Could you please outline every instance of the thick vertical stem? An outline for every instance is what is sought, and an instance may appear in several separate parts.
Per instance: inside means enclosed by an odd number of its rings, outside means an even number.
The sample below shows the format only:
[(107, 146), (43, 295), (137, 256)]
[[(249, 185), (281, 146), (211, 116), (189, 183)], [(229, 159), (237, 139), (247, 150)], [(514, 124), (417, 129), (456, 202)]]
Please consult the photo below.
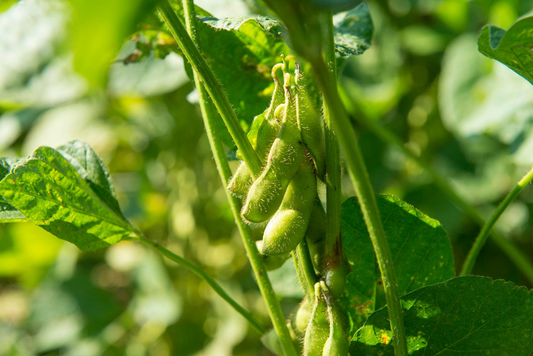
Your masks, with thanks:
[[(294, 347), (287, 327), (285, 318), (272, 286), (253, 237), (250, 229), (243, 221), (240, 216), (241, 202), (226, 191), (226, 194), (230, 204), (237, 226), (242, 237), (245, 248), (261, 292), (264, 299), (275, 330), (279, 337), (282, 348), (286, 356), (296, 356), (296, 351)], [(223, 185), (227, 186), (232, 173), (228, 163), (223, 145), (216, 128), (215, 122), (216, 114), (209, 100), (206, 88), (200, 80), (200, 76), (195, 69), (194, 77), (195, 83), (199, 96), (199, 100), (205, 127), (209, 141), (221, 179)], [(195, 17), (194, 10), (194, 4), (192, 0), (184, 0), (185, 4), (185, 15), (188, 25), (189, 33), (194, 30)], [(166, 0), (161, 3), (167, 5), (166, 12), (171, 11), (174, 16), (176, 16), (167, 1)], [(167, 13), (167, 18), (172, 15)], [(195, 34), (191, 34), (194, 39)], [(191, 42), (196, 50), (196, 46)], [(175, 20), (180, 20), (176, 17)]]
[(260, 160), (239, 123), (238, 119), (219, 82), (209, 67), (207, 63), (189, 36), (185, 28), (167, 0), (161, 0), (159, 4), (158, 8), (161, 15), (171, 32), (178, 45), (198, 76), (199, 81), (205, 85), (205, 89), (211, 98), (241, 154), (244, 160), (255, 178), (259, 176), (261, 172), (261, 164)]
[[(330, 107), (323, 97), (323, 109), (325, 124), (326, 152), (326, 208), (327, 212), (326, 219), (326, 232), (324, 262), (324, 273), (327, 277), (330, 271), (336, 271), (341, 269), (340, 273), (344, 273), (343, 264), (341, 233), (341, 176), (340, 153), (338, 142), (333, 128)], [(331, 14), (324, 15), (325, 21), (325, 34), (324, 38), (325, 42), (325, 51), (324, 55), (327, 67), (330, 72), (332, 77), (337, 78), (337, 67), (334, 49), (333, 34), (333, 26)], [(326, 277), (326, 282), (329, 288), (329, 281)]]
[(338, 92), (336, 79), (333, 73), (328, 69), (321, 56), (314, 58), (310, 58), (314, 73), (329, 110), (333, 129), (337, 137), (344, 155), (350, 177), (354, 186), (374, 249), (382, 277), (393, 338), (394, 351), (397, 356), (406, 356), (408, 352), (399, 294), (393, 261), (387, 239), (384, 232), (375, 197), (362, 156), (359, 148), (354, 130), (344, 109)]

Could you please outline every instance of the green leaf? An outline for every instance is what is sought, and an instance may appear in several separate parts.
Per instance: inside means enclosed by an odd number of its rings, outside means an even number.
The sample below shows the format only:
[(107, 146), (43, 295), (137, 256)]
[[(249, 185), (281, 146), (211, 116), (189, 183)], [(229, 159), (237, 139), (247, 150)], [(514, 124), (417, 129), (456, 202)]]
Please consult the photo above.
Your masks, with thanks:
[(230, 101), (236, 109), (239, 118), (246, 128), (250, 125), (254, 117), (260, 114), (268, 107), (274, 86), (271, 76), (271, 67), (281, 62), (281, 54), (288, 55), (290, 51), (281, 37), (277, 36), (281, 28), (278, 22), (261, 16), (252, 18), (237, 18), (217, 19), (210, 17), (204, 17), (200, 18), (198, 29), (201, 50), (210, 66), (223, 85)]
[[(409, 355), (470, 355), (527, 356), (533, 352), (533, 292), (524, 287), (517, 287), (513, 283), (500, 280), (494, 281), (487, 277), (470, 276), (454, 278), (446, 282), (422, 288), (401, 297)], [(382, 308), (370, 316), (365, 324), (357, 333), (352, 341), (350, 352), (354, 355), (394, 355), (387, 309)]]
[(531, 30), (533, 27), (533, 17), (527, 17), (518, 21), (514, 24), (506, 31), (495, 26), (489, 25), (484, 27), (481, 34), (478, 39), (478, 48), (481, 53), (490, 58), (497, 60), (510, 68), (528, 81), (533, 84), (533, 59), (532, 55), (533, 41), (533, 34)]
[[(27, 219), (20, 212), (3, 199), (3, 198), (0, 194), (0, 223), (19, 222), (25, 221)], [(0, 181), (10, 173), (11, 167), (15, 164), (16, 160), (7, 158), (2, 158), (0, 161)]]
[[(452, 249), (446, 233), (438, 221), (430, 218), (412, 206), (392, 196), (377, 195), (377, 202), (386, 235), (388, 239), (397, 276), (398, 287), (401, 295), (421, 287), (447, 280), (455, 275)], [(349, 311), (353, 324), (352, 331), (356, 330), (373, 311), (385, 304), (381, 284), (381, 277), (374, 254), (373, 247), (357, 199), (353, 197), (345, 201), (342, 206), (342, 229), (343, 251), (351, 267), (351, 271), (347, 276), (346, 292), (343, 301)]]
[(122, 215), (107, 170), (92, 149), (84, 143), (75, 141), (56, 150), (48, 147), (39, 147), (27, 160), (18, 162), (0, 183), (0, 195), (10, 204), (21, 212), (32, 222), (60, 238), (73, 243), (84, 251), (95, 250), (115, 243), (134, 232), (135, 228)]
[(340, 21), (335, 24), (334, 32), (335, 34), (335, 47), (336, 55), (343, 58), (361, 54), (370, 47), (373, 33), (373, 25), (368, 6), (365, 2), (353, 9), (347, 12)]
[(107, 75), (110, 64), (128, 35), (133, 33), (138, 22), (155, 7), (155, 0), (118, 0), (110, 2), (105, 0), (88, 1), (84, 0), (70, 0), (73, 16), (72, 25), (70, 30), (71, 38), (71, 46), (74, 51), (74, 67), (81, 74), (94, 86), (105, 86)]

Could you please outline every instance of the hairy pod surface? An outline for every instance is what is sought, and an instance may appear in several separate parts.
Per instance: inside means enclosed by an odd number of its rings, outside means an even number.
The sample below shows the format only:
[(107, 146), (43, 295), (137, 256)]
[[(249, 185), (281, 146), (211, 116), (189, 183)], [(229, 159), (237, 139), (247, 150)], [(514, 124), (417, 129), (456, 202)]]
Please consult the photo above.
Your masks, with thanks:
[(326, 168), (326, 160), (325, 137), (323, 123), (319, 112), (315, 106), (314, 102), (307, 89), (303, 84), (300, 71), (296, 69), (295, 74), (296, 85), (295, 88), (295, 93), (297, 109), (297, 119), (298, 125), (303, 142), (307, 148), (313, 159), (318, 176), (321, 180), (325, 180)]
[(328, 269), (326, 268), (324, 272), (324, 278), (326, 285), (327, 285), (331, 295), (336, 298), (340, 297), (344, 292), (346, 281), (346, 274), (344, 265), (341, 260), (341, 263), (333, 268)]
[(313, 241), (306, 237), (307, 239), (307, 243), (312, 263), (315, 270), (319, 272), (323, 271), (324, 259), (325, 239), (321, 239), (317, 241)]
[[(268, 271), (272, 271), (277, 269), (281, 267), (286, 261), (290, 256), (289, 254), (283, 255), (267, 255), (261, 254), (261, 257), (266, 270)], [(260, 240), (255, 242), (259, 251), (263, 250), (262, 249), (263, 242), (264, 241)]]
[(288, 187), (283, 198), (283, 201), (279, 209), (268, 223), (263, 236), (263, 244), (261, 252), (266, 255), (281, 255), (290, 253), (303, 239), (308, 226), (313, 204), (312, 203), (316, 194), (316, 178), (310, 162), (304, 157), (297, 173), (295, 174)]
[[(275, 79), (275, 86), (270, 105), (264, 112), (255, 118), (248, 134), (248, 138), (262, 163), (266, 160), (268, 154), (270, 149), (280, 130), (281, 125), (275, 118), (274, 112), (277, 107), (284, 102), (285, 98), (282, 85)], [(253, 182), (253, 177), (251, 172), (245, 163), (246, 162), (242, 162), (229, 182), (227, 189), (233, 195), (241, 199), (245, 198)]]
[(321, 202), (317, 197), (313, 204), (310, 221), (306, 235), (308, 241), (318, 241), (324, 239), (326, 234), (326, 214)]
[(289, 183), (297, 171), (304, 156), (304, 150), (301, 141), (296, 119), (296, 108), (293, 95), (291, 95), (290, 89), (286, 88), (284, 114), (281, 129), (270, 150), (268, 157), (266, 166), (259, 178), (257, 178), (250, 188), (245, 204), (242, 211), (242, 215), (248, 222), (257, 223), (265, 221), (274, 215), (282, 203), (287, 187)]
[(309, 323), (310, 317), (311, 319), (312, 310), (310, 302), (306, 297), (300, 304), (296, 312), (293, 316), (292, 321), (292, 327), (299, 338), (303, 338), (306, 329)]
[(310, 320), (307, 328), (305, 334), (303, 352), (303, 356), (322, 356), (325, 344), (330, 334), (330, 329), (327, 305), (325, 298), (324, 291), (320, 285), (320, 281), (315, 284), (315, 299)]
[(348, 356), (349, 344), (345, 330), (343, 325), (343, 321), (339, 310), (335, 303), (334, 299), (326, 294), (326, 298), (327, 310), (330, 328), (329, 332), (329, 336), (324, 346), (322, 356)]

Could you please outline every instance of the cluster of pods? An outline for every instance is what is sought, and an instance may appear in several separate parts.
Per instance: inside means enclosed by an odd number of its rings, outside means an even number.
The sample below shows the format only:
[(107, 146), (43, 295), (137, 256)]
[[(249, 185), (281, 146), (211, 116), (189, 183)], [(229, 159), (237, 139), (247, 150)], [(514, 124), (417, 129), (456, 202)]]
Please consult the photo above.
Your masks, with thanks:
[[(323, 246), (326, 232), (326, 214), (317, 193), (317, 180), (325, 180), (326, 170), (325, 161), (325, 142), (323, 122), (315, 101), (304, 83), (304, 79), (297, 62), (292, 74), (288, 68), (288, 60), (273, 67), (272, 74), (275, 85), (270, 105), (265, 112), (256, 117), (250, 129), (248, 136), (263, 165), (261, 174), (255, 179), (245, 163), (241, 163), (228, 185), (230, 193), (243, 200), (242, 218), (250, 223), (255, 234), (261, 236), (257, 243), (267, 270), (278, 269), (305, 238), (314, 268), (320, 276), (323, 271), (324, 250)], [(346, 355), (348, 347), (339, 312), (334, 301), (335, 291), (319, 281), (293, 314), (288, 323), (294, 343), (306, 355)], [(266, 334), (266, 339), (277, 337), (275, 333)], [(283, 83), (277, 76), (281, 69), (283, 73)], [(265, 341), (275, 348), (276, 341)]]

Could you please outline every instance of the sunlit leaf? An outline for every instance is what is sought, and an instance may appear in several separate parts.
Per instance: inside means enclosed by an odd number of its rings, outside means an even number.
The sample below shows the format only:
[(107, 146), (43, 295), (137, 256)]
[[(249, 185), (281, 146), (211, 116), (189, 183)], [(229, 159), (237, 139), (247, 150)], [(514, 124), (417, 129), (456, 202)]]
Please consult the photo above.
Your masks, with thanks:
[(484, 27), (478, 41), (478, 48), (481, 53), (490, 58), (497, 60), (510, 68), (528, 81), (533, 84), (533, 33), (531, 29), (533, 28), (533, 17), (527, 17), (518, 21), (514, 24), (506, 31), (498, 27), (492, 25), (488, 25)]
[(0, 183), (0, 195), (11, 205), (17, 209), (32, 222), (60, 238), (76, 244), (83, 251), (94, 250), (117, 242), (135, 230), (121, 213), (107, 170), (90, 147), (80, 142), (73, 142), (56, 150), (48, 147), (40, 147), (29, 158), (14, 165), (10, 172)]
[[(533, 292), (524, 287), (517, 287), (513, 283), (500, 280), (494, 281), (487, 277), (470, 276), (454, 278), (448, 281), (419, 289), (402, 297), (401, 302), (407, 337), (409, 355), (468, 355), (529, 356), (533, 351)], [(352, 355), (394, 355), (387, 309), (382, 308), (370, 316), (365, 324), (355, 335), (350, 350)]]
[[(17, 222), (25, 221), (27, 219), (21, 213), (6, 201), (5, 201), (0, 194), (0, 223)], [(0, 161), (0, 181), (9, 174), (12, 166), (17, 160), (6, 158), (2, 158)]]

